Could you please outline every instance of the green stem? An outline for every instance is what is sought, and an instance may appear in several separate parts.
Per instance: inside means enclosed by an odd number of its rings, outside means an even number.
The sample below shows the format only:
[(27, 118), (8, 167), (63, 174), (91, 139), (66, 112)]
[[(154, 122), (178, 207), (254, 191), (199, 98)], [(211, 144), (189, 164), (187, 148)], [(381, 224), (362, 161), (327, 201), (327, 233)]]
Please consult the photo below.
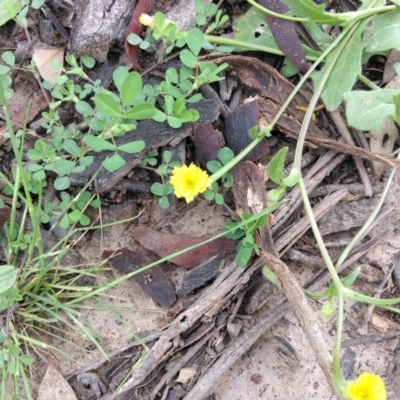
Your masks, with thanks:
[[(390, 187), (396, 171), (396, 166), (392, 170), (386, 183), (382, 194), (379, 200), (373, 211), (365, 223), (362, 227), (353, 238), (343, 251), (337, 261), (335, 266), (336, 270), (338, 270), (347, 257), (350, 252), (358, 241), (364, 234), (373, 222), (380, 211), (382, 207)], [(397, 159), (400, 159), (400, 153), (398, 153)]]
[(366, 77), (364, 75), (360, 74), (358, 74), (358, 79), (368, 87), (373, 90), (376, 90), (381, 89), (381, 88)]
[(397, 8), (395, 5), (383, 6), (374, 8), (370, 5), (368, 9), (353, 12), (341, 13), (333, 13), (331, 14), (324, 11), (321, 18), (313, 18), (295, 17), (284, 14), (277, 13), (273, 11), (263, 7), (259, 4), (253, 0), (248, 0), (246, 1), (255, 8), (268, 15), (281, 19), (296, 22), (318, 22), (327, 24), (338, 25), (345, 22), (357, 21), (376, 14), (391, 11)]

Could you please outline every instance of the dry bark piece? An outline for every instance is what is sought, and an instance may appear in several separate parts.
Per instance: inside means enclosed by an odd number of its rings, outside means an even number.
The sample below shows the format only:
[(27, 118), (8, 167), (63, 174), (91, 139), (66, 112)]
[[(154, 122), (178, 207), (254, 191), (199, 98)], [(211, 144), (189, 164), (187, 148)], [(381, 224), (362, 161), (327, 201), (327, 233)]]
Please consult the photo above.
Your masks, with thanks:
[[(268, 15), (265, 16), (269, 27), (277, 45), (287, 57), (291, 61), (296, 65), (300, 72), (305, 73), (309, 68), (310, 64), (307, 62), (304, 50), (295, 30), (295, 24), (291, 21), (285, 20)], [(274, 12), (282, 14), (286, 14), (290, 9), (282, 0), (259, 0), (259, 3), (264, 7)]]
[[(144, 247), (161, 257), (165, 257), (179, 251), (195, 245), (209, 239), (208, 237), (195, 237), (191, 236), (162, 233), (142, 225), (140, 225), (132, 231), (132, 236)], [(219, 238), (179, 256), (170, 259), (169, 261), (175, 264), (189, 269), (193, 269), (213, 256), (220, 254), (226, 255), (234, 253), (237, 245), (235, 241), (224, 238)]]
[(203, 124), (194, 124), (194, 143), (196, 156), (201, 166), (205, 169), (209, 161), (217, 159), (218, 153), (221, 148), (221, 141), (210, 122)]
[(127, 0), (117, 0), (110, 2), (106, 2), (102, 0), (79, 0), (74, 2), (75, 8), (75, 16), (72, 22), (73, 27), (69, 44), (70, 53), (76, 55), (86, 55), (91, 56), (102, 62), (106, 62), (108, 53), (111, 47), (114, 42), (122, 43), (125, 38), (126, 32), (130, 17), (136, 4), (136, 0), (131, 1)]
[(153, 0), (139, 0), (135, 8), (130, 21), (127, 32), (125, 42), (125, 51), (129, 59), (137, 70), (140, 70), (139, 62), (140, 53), (140, 49), (138, 45), (135, 46), (130, 44), (127, 39), (128, 35), (132, 33), (142, 37), (143, 28), (139, 21), (140, 14), (150, 14), (154, 11), (154, 7)]
[[(260, 128), (263, 128), (270, 123), (295, 87), (277, 71), (272, 67), (255, 58), (236, 55), (229, 55), (212, 60), (218, 64), (227, 62), (231, 71), (236, 74), (242, 85), (252, 89), (258, 94), (258, 100), (260, 107), (260, 116), (265, 121), (259, 121)], [(275, 127), (291, 137), (297, 138), (304, 117), (304, 113), (295, 107), (299, 107), (307, 108), (311, 95), (305, 91), (301, 90), (295, 96), (277, 123)], [(320, 137), (327, 135), (311, 120), (308, 130), (308, 134)]]
[(11, 213), (11, 209), (8, 207), (0, 207), (0, 229), (2, 229), (9, 216)]
[[(225, 120), (225, 137), (228, 145), (235, 153), (239, 153), (249, 145), (254, 140), (249, 134), (249, 130), (255, 126), (258, 127), (259, 117), (259, 105), (257, 101), (253, 100), (237, 108), (236, 110), (229, 114)], [(269, 153), (269, 148), (267, 140), (263, 139), (245, 158), (245, 160), (253, 160), (253, 161), (261, 159)]]
[[(159, 266), (155, 266), (150, 269), (134, 276), (134, 278), (138, 283), (144, 292), (155, 301), (165, 307), (170, 307), (176, 300), (174, 289), (164, 272)], [(124, 248), (116, 250), (104, 250), (101, 257), (104, 259), (111, 257), (109, 261), (110, 266), (124, 273), (130, 273), (146, 265), (150, 264), (153, 261), (145, 255), (138, 252)]]
[(215, 278), (221, 265), (223, 259), (221, 255), (217, 255), (208, 260), (200, 265), (194, 269), (188, 272), (184, 275), (183, 280), (180, 286), (176, 292), (178, 296), (187, 296), (195, 290), (205, 285), (206, 283)]

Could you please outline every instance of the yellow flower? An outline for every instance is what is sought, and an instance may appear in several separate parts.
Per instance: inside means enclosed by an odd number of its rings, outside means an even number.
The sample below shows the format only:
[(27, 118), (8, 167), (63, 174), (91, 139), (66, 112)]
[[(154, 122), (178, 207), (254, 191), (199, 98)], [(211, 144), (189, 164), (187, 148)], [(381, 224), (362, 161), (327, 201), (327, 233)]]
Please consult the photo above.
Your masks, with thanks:
[(356, 381), (350, 382), (347, 387), (347, 396), (352, 400), (387, 400), (387, 394), (384, 383), (382, 379), (379, 375), (375, 375), (367, 372), (363, 372)]
[(193, 201), (194, 197), (201, 193), (205, 192), (212, 183), (207, 172), (198, 167), (192, 163), (189, 167), (185, 165), (179, 167), (175, 167), (172, 171), (170, 182), (174, 189), (174, 193), (176, 197), (184, 197), (187, 203)]
[(141, 25), (148, 26), (152, 28), (153, 28), (154, 24), (154, 18), (146, 14), (141, 14), (139, 17), (139, 21)]

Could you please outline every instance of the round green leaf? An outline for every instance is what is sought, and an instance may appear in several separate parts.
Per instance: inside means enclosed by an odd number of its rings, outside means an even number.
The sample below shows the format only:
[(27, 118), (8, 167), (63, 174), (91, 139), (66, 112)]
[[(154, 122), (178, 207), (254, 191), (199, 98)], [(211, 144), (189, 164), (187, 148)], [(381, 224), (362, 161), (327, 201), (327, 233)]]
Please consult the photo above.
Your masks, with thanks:
[(116, 117), (121, 115), (121, 112), (118, 104), (112, 95), (111, 95), (107, 93), (97, 93), (94, 99), (97, 110), (102, 113), (108, 116), (114, 116)]
[(165, 196), (164, 196), (159, 199), (159, 204), (160, 208), (164, 209), (168, 209), (170, 205), (168, 198)]
[(190, 50), (184, 49), (180, 54), (180, 59), (184, 65), (190, 68), (193, 68), (197, 66), (198, 62), (197, 58)]
[(182, 125), (182, 121), (177, 118), (170, 116), (168, 116), (167, 120), (169, 125), (171, 126), (171, 127), (176, 129), (181, 127)]
[(160, 183), (157, 182), (153, 184), (150, 189), (152, 193), (158, 196), (163, 196), (164, 192), (164, 185), (163, 185)]
[(117, 170), (123, 166), (126, 162), (120, 155), (116, 154), (111, 157), (106, 159), (102, 164), (109, 172), (113, 172)]
[(186, 41), (189, 48), (195, 56), (199, 55), (201, 49), (204, 36), (203, 32), (198, 28), (194, 28), (189, 30), (186, 36)]
[(218, 157), (222, 164), (225, 165), (231, 161), (234, 157), (234, 153), (233, 152), (230, 148), (226, 147), (223, 147), (218, 153)]
[(15, 60), (14, 52), (13, 54), (11, 51), (7, 51), (3, 53), (2, 56), (3, 61), (10, 66), (14, 66)]
[(59, 191), (67, 189), (70, 187), (70, 182), (68, 177), (66, 176), (62, 177), (58, 177), (54, 182), (54, 188)]
[(87, 56), (81, 56), (80, 59), (83, 64), (88, 68), (93, 68), (95, 64), (95, 59), (93, 57)]

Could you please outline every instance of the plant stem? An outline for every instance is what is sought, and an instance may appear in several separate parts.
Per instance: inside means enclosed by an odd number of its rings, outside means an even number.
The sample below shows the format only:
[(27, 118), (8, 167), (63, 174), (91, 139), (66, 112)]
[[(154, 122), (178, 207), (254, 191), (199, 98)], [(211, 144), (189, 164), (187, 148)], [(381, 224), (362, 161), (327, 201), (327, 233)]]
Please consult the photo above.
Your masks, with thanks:
[[(246, 50), (252, 50), (264, 52), (277, 55), (284, 56), (283, 52), (276, 48), (265, 46), (259, 45), (252, 43), (237, 40), (226, 37), (210, 35), (204, 35), (204, 39), (209, 42), (215, 44), (223, 45), (232, 46), (236, 48), (240, 48)], [(307, 56), (308, 61), (316, 61), (316, 56)]]

